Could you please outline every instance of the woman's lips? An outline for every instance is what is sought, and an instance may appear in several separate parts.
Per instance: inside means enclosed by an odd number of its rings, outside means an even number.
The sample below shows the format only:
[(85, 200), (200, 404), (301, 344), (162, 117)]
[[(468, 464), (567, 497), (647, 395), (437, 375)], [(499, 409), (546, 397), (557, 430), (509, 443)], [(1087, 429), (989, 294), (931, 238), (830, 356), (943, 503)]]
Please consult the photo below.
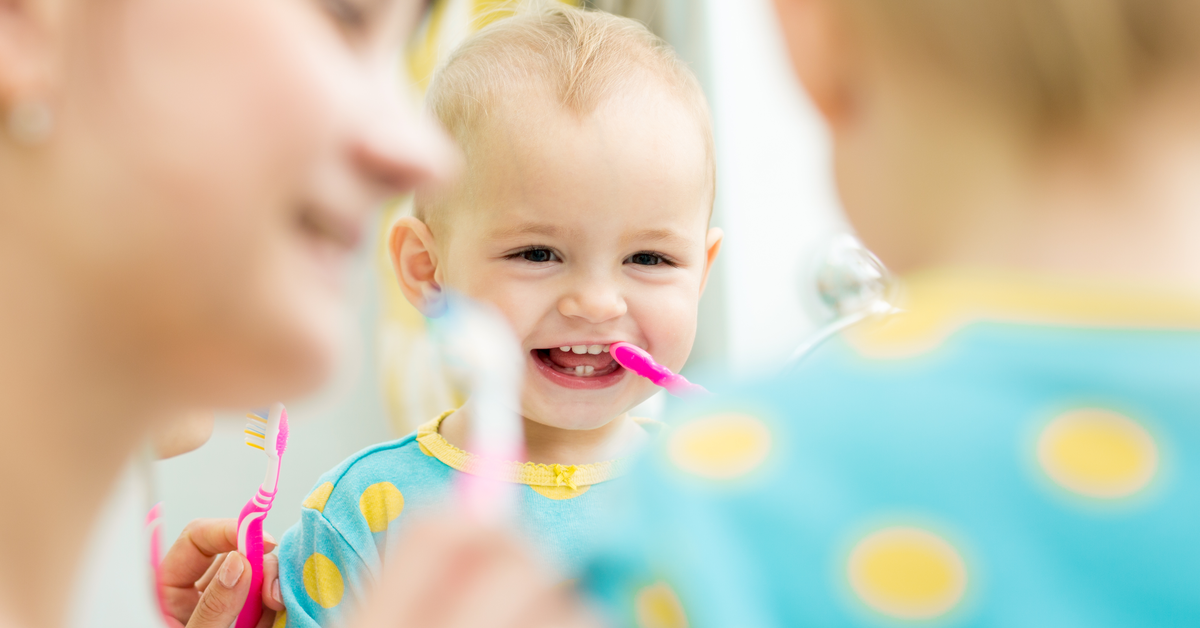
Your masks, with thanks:
[(552, 349), (535, 349), (530, 352), (532, 360), (541, 374), (553, 383), (567, 388), (578, 389), (601, 389), (614, 385), (624, 377), (626, 370), (614, 361), (608, 353), (599, 354), (564, 352), (557, 348)]

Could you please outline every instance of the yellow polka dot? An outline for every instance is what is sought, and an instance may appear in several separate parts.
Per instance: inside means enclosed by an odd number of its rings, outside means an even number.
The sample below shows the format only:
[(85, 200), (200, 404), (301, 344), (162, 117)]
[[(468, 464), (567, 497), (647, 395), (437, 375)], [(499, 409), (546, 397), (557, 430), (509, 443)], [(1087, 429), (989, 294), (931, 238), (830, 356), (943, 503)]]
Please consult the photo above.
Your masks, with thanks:
[(1066, 413), (1053, 420), (1043, 431), (1037, 445), (1039, 462), (1044, 470), (1054, 481), (1070, 490), (1092, 497), (1110, 499), (1126, 497), (1138, 492), (1150, 483), (1158, 470), (1158, 450), (1152, 437), (1140, 424), (1122, 415), (1104, 409), (1081, 409)]
[(278, 612), (272, 628), (286, 628), (287, 624), (287, 616), (286, 609)]
[(771, 445), (771, 436), (765, 425), (758, 419), (744, 414), (723, 414), (704, 418), (682, 425), (671, 433), (668, 445), (668, 456), (675, 465), (688, 472), (711, 479), (732, 479), (746, 474), (758, 467), (767, 458)]
[(360, 509), (372, 532), (380, 532), (387, 529), (391, 521), (397, 518), (402, 512), (404, 505), (404, 499), (400, 491), (391, 482), (380, 482), (369, 487), (363, 492), (360, 498)]
[(532, 490), (552, 500), (565, 500), (580, 496), (585, 493), (590, 489), (590, 485), (584, 485), (573, 489), (568, 486), (529, 486)]
[(639, 628), (687, 628), (688, 624), (687, 618), (679, 599), (669, 585), (661, 581), (645, 587), (636, 593), (635, 608), (637, 624)]
[(302, 506), (322, 512), (330, 496), (334, 486), (331, 482), (325, 482), (319, 486), (303, 501)]
[(323, 608), (332, 608), (340, 604), (344, 591), (344, 582), (341, 574), (336, 565), (327, 557), (318, 553), (313, 553), (305, 562), (303, 569), (303, 582), (308, 596)]
[(929, 619), (942, 615), (955, 607), (964, 595), (967, 583), (967, 572), (964, 564), (955, 548), (938, 536), (917, 528), (895, 527), (876, 532), (863, 539), (852, 551), (848, 563), (848, 578), (853, 589), (862, 600), (879, 612), (901, 619)]

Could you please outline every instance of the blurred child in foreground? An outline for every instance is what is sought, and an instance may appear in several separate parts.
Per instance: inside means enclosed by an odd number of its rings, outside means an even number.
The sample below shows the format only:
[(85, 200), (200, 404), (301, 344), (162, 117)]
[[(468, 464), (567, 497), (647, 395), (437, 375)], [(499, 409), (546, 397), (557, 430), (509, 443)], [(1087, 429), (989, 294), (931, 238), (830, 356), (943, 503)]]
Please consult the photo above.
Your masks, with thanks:
[(904, 278), (896, 299), (904, 313), (848, 330), (774, 382), (735, 391), (687, 411), (649, 461), (621, 537), (595, 564), (588, 583), (624, 623), (651, 626), (931, 625), (1096, 627), (1200, 624), (1200, 547), (1194, 526), (1200, 514), (1200, 108), (1200, 4), (1179, 0), (905, 0), (776, 0), (794, 67), (831, 131), (838, 188), (847, 213), (866, 245)]

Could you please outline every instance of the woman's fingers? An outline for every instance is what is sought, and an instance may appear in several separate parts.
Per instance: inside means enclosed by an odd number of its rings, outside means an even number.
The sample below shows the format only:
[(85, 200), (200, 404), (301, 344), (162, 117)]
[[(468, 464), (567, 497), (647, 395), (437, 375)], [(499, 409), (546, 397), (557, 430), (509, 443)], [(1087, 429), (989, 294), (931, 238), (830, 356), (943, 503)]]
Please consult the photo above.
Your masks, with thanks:
[(277, 612), (273, 610), (264, 608), (261, 616), (256, 628), (273, 628), (277, 616)]
[(278, 576), (279, 571), (278, 564), (278, 557), (273, 554), (264, 555), (263, 568), (263, 575), (262, 596), (263, 604), (268, 608), (272, 610), (278, 611), (284, 608)]
[[(200, 598), (223, 563), (226, 553), (237, 549), (237, 534), (235, 519), (198, 519), (190, 522), (163, 558), (160, 565), (161, 591), (168, 613), (182, 623), (187, 622), (192, 615)], [(264, 550), (270, 552), (276, 547), (276, 541), (264, 532)]]
[(251, 571), (248, 561), (236, 552), (229, 552), (220, 568), (199, 599), (192, 614), (186, 624), (187, 628), (228, 628), (236, 619), (245, 602), (250, 585)]
[(553, 572), (531, 558), (527, 551), (511, 543), (493, 544), (488, 553), (478, 555), (474, 571), (471, 575), (459, 580), (458, 597), (450, 606), (454, 611), (445, 624), (451, 628), (473, 628), (481, 626), (494, 626), (498, 628), (589, 627), (598, 625), (577, 599), (574, 589), (561, 580), (547, 576)]
[(580, 601), (573, 588), (564, 585), (557, 587), (546, 596), (533, 602), (526, 610), (525, 614), (507, 628), (604, 628), (596, 614), (592, 612)]
[(215, 556), (237, 549), (236, 522), (232, 519), (197, 519), (188, 524), (163, 558), (160, 568), (162, 584), (169, 587), (193, 587), (209, 568)]
[(212, 563), (206, 572), (202, 575), (200, 579), (195, 582), (194, 587), (197, 591), (202, 593), (207, 587), (218, 570), (222, 566), (227, 554), (221, 554), (214, 558)]
[(413, 524), (403, 537), (384, 579), (372, 596), (355, 628), (389, 628), (417, 626), (428, 628), (589, 628), (595, 625), (580, 605), (571, 602), (570, 591), (553, 581), (547, 568), (531, 558), (524, 548), (505, 535), (450, 519)]

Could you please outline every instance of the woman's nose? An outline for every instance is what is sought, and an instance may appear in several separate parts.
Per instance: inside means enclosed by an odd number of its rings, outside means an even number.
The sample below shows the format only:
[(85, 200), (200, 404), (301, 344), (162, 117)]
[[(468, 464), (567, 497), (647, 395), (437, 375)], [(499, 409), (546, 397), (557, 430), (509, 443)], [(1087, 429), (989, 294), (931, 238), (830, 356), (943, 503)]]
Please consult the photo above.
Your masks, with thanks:
[(559, 300), (558, 307), (560, 313), (565, 317), (580, 319), (593, 324), (601, 323), (623, 316), (627, 311), (627, 305), (623, 297), (614, 285), (601, 282), (590, 282), (570, 291)]
[(461, 155), (441, 126), (429, 116), (418, 113), (415, 107), (404, 102), (398, 86), (392, 81), (390, 89), (377, 91), (368, 115), (354, 142), (352, 158), (357, 169), (374, 186), (380, 188), (384, 194), (393, 195), (442, 184), (456, 175), (461, 166)]

